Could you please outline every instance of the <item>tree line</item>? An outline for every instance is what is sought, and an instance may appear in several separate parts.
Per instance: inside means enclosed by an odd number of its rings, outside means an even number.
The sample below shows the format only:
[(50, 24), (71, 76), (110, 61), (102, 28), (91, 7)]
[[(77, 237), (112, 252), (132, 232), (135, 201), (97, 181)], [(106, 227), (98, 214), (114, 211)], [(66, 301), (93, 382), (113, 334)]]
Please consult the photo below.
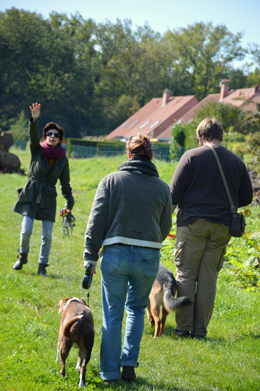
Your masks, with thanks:
[[(224, 24), (214, 26), (211, 22), (205, 23), (201, 22), (167, 31), (162, 35), (154, 30), (148, 25), (133, 27), (131, 20), (97, 23), (91, 19), (85, 19), (78, 13), (70, 15), (52, 12), (47, 19), (36, 13), (13, 8), (0, 13), (0, 129), (7, 130), (26, 120), (29, 114), (28, 106), (33, 102), (42, 103), (41, 126), (50, 121), (58, 122), (65, 128), (66, 136), (75, 137), (102, 135), (107, 134), (154, 97), (161, 97), (165, 88), (171, 88), (171, 95), (196, 95), (200, 100), (210, 93), (219, 92), (220, 79), (231, 77), (231, 88), (251, 87), (260, 84), (260, 45), (253, 43), (246, 48), (241, 45), (242, 33), (232, 34)], [(253, 72), (247, 67), (236, 69), (233, 62), (243, 60), (248, 53), (257, 66)]]

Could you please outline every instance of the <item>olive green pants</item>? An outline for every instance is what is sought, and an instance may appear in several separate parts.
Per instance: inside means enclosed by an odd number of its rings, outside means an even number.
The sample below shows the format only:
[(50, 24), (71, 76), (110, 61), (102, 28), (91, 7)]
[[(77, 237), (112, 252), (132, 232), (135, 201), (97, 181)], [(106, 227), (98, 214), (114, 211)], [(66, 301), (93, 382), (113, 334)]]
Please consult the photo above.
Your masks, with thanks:
[(199, 336), (206, 336), (207, 332), (207, 327), (212, 315), (214, 305), (216, 290), (216, 286), (218, 274), (223, 265), (227, 245), (230, 239), (229, 227), (219, 224), (212, 223), (201, 219), (198, 219), (190, 225), (177, 228), (177, 238), (175, 243), (174, 258), (174, 262), (176, 266), (178, 289), (178, 297), (187, 296), (193, 302), (193, 306), (187, 307), (176, 313), (176, 328), (183, 331), (188, 330), (193, 334)]

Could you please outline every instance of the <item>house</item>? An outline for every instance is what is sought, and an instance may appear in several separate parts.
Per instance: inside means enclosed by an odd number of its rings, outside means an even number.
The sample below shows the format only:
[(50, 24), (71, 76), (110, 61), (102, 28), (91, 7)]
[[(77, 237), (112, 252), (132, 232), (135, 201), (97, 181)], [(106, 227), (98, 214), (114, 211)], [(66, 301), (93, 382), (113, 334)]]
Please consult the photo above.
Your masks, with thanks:
[[(219, 93), (210, 94), (200, 101), (194, 95), (174, 97), (170, 97), (170, 91), (166, 89), (163, 94), (163, 98), (154, 98), (109, 134), (106, 138), (110, 139), (117, 138), (126, 139), (139, 133), (147, 135), (160, 141), (169, 141), (171, 137), (172, 127), (175, 121), (187, 123), (194, 119), (196, 111), (211, 101), (218, 102), (225, 104), (231, 104), (242, 108), (243, 111), (257, 111), (256, 103), (260, 103), (260, 89), (259, 85), (253, 88), (246, 88), (233, 90), (229, 90), (230, 80), (225, 78), (220, 84), (221, 89)], [(245, 100), (251, 101), (245, 105)]]
[[(139, 133), (149, 135), (149, 137), (156, 138), (160, 141), (164, 141), (160, 136), (167, 128), (171, 127), (173, 123), (183, 117), (186, 112), (187, 112), (200, 102), (194, 95), (187, 96), (171, 97), (169, 89), (166, 89), (163, 94), (162, 98), (154, 98), (119, 126), (107, 136), (108, 139), (119, 138), (128, 138)], [(165, 138), (168, 142), (170, 136)]]
[(258, 84), (256, 87), (251, 88), (247, 88), (232, 90), (229, 91), (230, 80), (225, 79), (220, 82), (221, 88), (220, 93), (210, 94), (203, 99), (194, 107), (182, 117), (182, 121), (187, 122), (191, 121), (194, 117), (196, 111), (206, 104), (211, 101), (219, 102), (227, 104), (231, 104), (242, 108), (243, 111), (256, 111), (257, 109), (255, 104), (251, 103), (244, 105), (245, 100), (250, 100), (251, 102), (260, 103), (260, 88)]

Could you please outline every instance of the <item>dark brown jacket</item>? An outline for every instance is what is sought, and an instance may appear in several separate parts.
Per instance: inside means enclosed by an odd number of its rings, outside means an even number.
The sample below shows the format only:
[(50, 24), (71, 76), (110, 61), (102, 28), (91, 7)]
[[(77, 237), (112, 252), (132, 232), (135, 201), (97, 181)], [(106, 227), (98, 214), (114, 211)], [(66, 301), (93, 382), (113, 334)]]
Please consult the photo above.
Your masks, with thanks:
[(74, 203), (74, 199), (72, 195), (72, 190), (70, 184), (70, 179), (68, 159), (66, 156), (60, 159), (56, 159), (50, 170), (48, 169), (49, 161), (41, 156), (41, 146), (39, 143), (38, 120), (34, 121), (30, 118), (30, 139), (31, 159), (28, 176), (28, 180), (21, 193), (13, 211), (21, 214), (26, 215), (34, 219), (54, 222), (56, 213), (56, 200), (57, 194), (55, 185), (60, 178), (62, 194), (67, 199), (67, 208), (72, 209)]

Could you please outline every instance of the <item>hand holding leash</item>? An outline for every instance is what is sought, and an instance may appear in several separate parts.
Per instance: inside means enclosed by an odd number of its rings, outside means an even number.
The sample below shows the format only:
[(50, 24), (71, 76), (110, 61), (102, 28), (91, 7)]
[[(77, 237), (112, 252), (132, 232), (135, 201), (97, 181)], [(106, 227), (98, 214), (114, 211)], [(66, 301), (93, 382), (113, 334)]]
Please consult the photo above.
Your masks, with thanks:
[[(96, 274), (95, 268), (96, 267), (88, 263), (88, 266), (86, 268), (85, 274), (83, 278), (82, 285), (83, 288), (89, 290), (90, 287), (92, 282), (93, 274)], [(87, 292), (87, 304), (89, 307), (89, 292)]]

